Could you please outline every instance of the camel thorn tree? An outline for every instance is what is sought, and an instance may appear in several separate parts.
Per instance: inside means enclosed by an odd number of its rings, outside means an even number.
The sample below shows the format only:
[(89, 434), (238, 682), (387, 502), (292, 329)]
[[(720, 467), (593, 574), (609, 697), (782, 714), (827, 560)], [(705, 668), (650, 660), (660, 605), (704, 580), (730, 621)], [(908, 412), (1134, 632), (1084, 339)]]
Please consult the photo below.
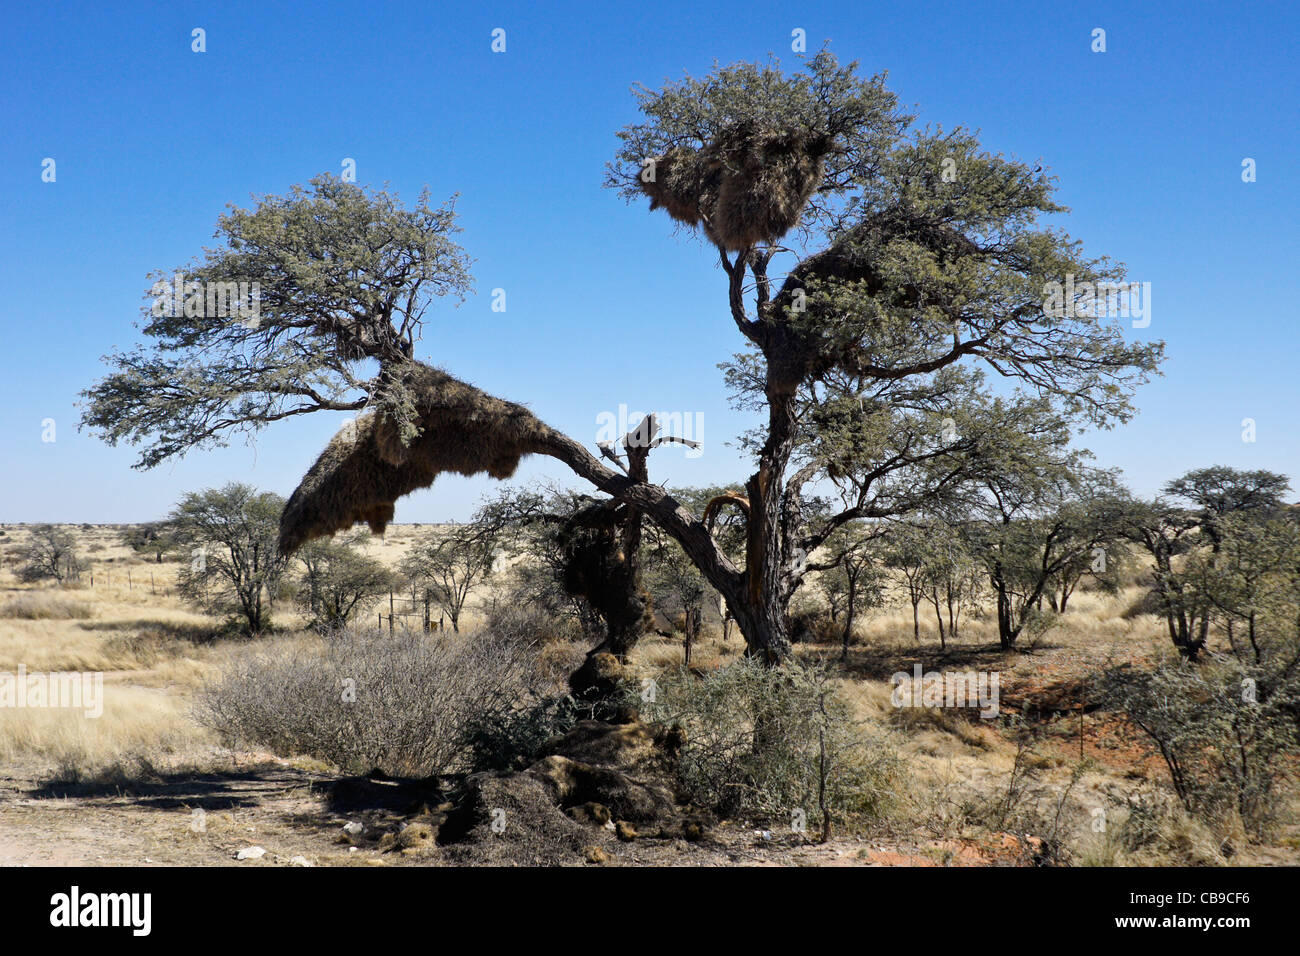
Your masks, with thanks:
[[(144, 443), (143, 468), (287, 417), (322, 410), (361, 412), (332, 441), (285, 507), (280, 542), (285, 550), (363, 520), (379, 531), (393, 516), (393, 501), (446, 472), (508, 478), (524, 454), (546, 454), (670, 535), (726, 603), (752, 654), (774, 664), (790, 653), (785, 611), (816, 550), (848, 523), (913, 514), (982, 480), (1010, 446), (1029, 450), (1042, 419), (1108, 426), (1131, 417), (1131, 391), (1159, 367), (1161, 344), (1125, 341), (1119, 323), (1096, 308), (1095, 289), (1124, 278), (1121, 266), (1085, 256), (1079, 243), (1039, 220), (1062, 212), (1047, 172), (984, 151), (971, 131), (914, 129), (881, 76), (865, 78), (823, 50), (790, 74), (775, 62), (717, 67), (706, 77), (635, 90), (644, 121), (624, 127), (606, 182), (630, 200), (646, 201), (697, 234), (721, 268), (728, 315), (745, 349), (723, 368), (736, 403), (760, 418), (742, 441), (753, 465), (742, 496), (748, 509), (744, 560), (732, 561), (704, 519), (628, 464), (614, 468), (519, 405), (486, 394), (414, 358), (423, 312), (435, 296), (461, 296), (469, 285), (468, 259), (456, 243), (453, 204), (403, 209), (395, 197), (327, 177), (220, 217), (217, 235), (226, 241), (186, 271), (197, 282), (258, 282), (260, 312), (251, 323), (195, 313), (154, 315), (143, 330), (155, 346), (108, 358), (115, 371), (87, 392), (82, 422), (110, 442)], [(1044, 289), (1070, 278), (1071, 302), (1050, 301)], [(987, 368), (1005, 385), (997, 394), (984, 378)]]

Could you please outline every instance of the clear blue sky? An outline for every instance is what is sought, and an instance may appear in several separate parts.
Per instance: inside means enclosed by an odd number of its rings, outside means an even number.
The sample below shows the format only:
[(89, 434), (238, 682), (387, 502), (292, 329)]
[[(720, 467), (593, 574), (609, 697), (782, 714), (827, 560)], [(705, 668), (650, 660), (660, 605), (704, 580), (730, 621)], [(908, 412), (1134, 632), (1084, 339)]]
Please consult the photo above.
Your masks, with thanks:
[[(888, 69), (890, 85), (924, 122), (979, 127), (986, 148), (1045, 163), (1059, 176), (1069, 231), (1153, 286), (1153, 323), (1136, 334), (1167, 340), (1166, 374), (1139, 393), (1140, 416), (1127, 427), (1083, 441), (1143, 494), (1189, 468), (1217, 463), (1300, 474), (1297, 373), (1298, 57), (1300, 10), (1294, 3), (1005, 4), (892, 2), (782, 3), (281, 3), (11, 4), (0, 37), (0, 94), (7, 134), (0, 143), (0, 301), (6, 327), (0, 358), (0, 521), (138, 521), (161, 517), (182, 492), (238, 479), (287, 495), (342, 419), (325, 415), (282, 422), (261, 433), (256, 445), (195, 454), (145, 474), (131, 470), (132, 448), (111, 449), (75, 429), (77, 393), (104, 373), (98, 356), (133, 343), (148, 271), (182, 265), (208, 243), (224, 204), (285, 189), (354, 157), (360, 183), (390, 183), (404, 196), (461, 194), (462, 242), (474, 257), (477, 294), (459, 308), (433, 307), (421, 355), (488, 390), (528, 404), (544, 419), (584, 441), (595, 441), (597, 414), (619, 407), (702, 413), (705, 454), (692, 461), (672, 447), (652, 458), (653, 477), (674, 484), (720, 483), (742, 477), (741, 463), (728, 445), (745, 421), (729, 410), (717, 365), (740, 347), (714, 257), (666, 220), (599, 187), (619, 127), (636, 119), (629, 85), (706, 72), (712, 63), (779, 55), (790, 65), (790, 31), (806, 29), (810, 51), (827, 38), (842, 60), (859, 59), (867, 73)], [(398, 504), (397, 521), (464, 519), (490, 481), (445, 478)], [(519, 477), (565, 474), (561, 465), (542, 460), (524, 465)], [(491, 312), (491, 289), (507, 289), (507, 313)], [(206, 29), (207, 53), (190, 52), (192, 28)], [(1258, 182), (1241, 182), (1242, 158), (1257, 160)], [(489, 50), (494, 27), (508, 31), (504, 55)], [(1090, 52), (1091, 32), (1106, 29), (1107, 53)], [(57, 182), (41, 182), (43, 158), (57, 160)], [(1241, 441), (1241, 419), (1257, 421), (1257, 442)], [(56, 441), (41, 441), (45, 418), (55, 419)]]

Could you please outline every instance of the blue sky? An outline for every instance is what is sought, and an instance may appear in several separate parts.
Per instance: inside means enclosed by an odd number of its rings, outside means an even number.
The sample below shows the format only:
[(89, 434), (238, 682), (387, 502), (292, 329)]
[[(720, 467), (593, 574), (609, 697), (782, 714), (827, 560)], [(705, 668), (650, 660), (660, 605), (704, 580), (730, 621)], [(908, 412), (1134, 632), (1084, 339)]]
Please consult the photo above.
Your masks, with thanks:
[[(628, 86), (707, 72), (712, 63), (779, 55), (790, 66), (793, 28), (871, 73), (887, 69), (891, 88), (928, 123), (978, 127), (986, 149), (1044, 162), (1059, 178), (1069, 231), (1152, 286), (1152, 325), (1129, 333), (1167, 341), (1166, 374), (1138, 393), (1141, 414), (1126, 428), (1083, 438), (1103, 465), (1122, 468), (1132, 488), (1146, 495), (1189, 468), (1218, 463), (1300, 475), (1297, 374), (1297, 57), (1300, 11), (1294, 4), (933, 4), (905, 2), (657, 4), (317, 3), (258, 2), (11, 5), (0, 40), (0, 93), (8, 134), (0, 144), (0, 300), (6, 332), (0, 359), (0, 521), (139, 521), (161, 517), (182, 492), (238, 479), (287, 495), (343, 417), (323, 415), (281, 422), (262, 432), (255, 445), (198, 453), (146, 473), (131, 470), (132, 448), (109, 448), (77, 428), (76, 394), (103, 374), (100, 355), (133, 344), (148, 271), (178, 267), (211, 242), (216, 218), (229, 201), (247, 206), (250, 194), (278, 193), (354, 157), (360, 183), (389, 183), (410, 200), (427, 184), (436, 198), (459, 192), (463, 244), (474, 258), (477, 293), (458, 308), (431, 308), (420, 355), (490, 391), (527, 404), (549, 423), (590, 444), (599, 414), (630, 408), (699, 413), (706, 453), (693, 460), (671, 447), (652, 458), (652, 476), (673, 485), (731, 482), (745, 473), (729, 442), (746, 422), (729, 409), (717, 366), (740, 347), (713, 255), (666, 220), (600, 187), (617, 129), (638, 118)], [(399, 503), (397, 521), (465, 519), (490, 481), (449, 477)], [(550, 460), (525, 462), (518, 479), (566, 474)], [(191, 52), (192, 28), (206, 29), (207, 53)], [(491, 289), (507, 290), (507, 312), (491, 311)], [(43, 158), (56, 159), (57, 182), (41, 182)], [(1257, 161), (1257, 182), (1241, 182), (1243, 158)], [(506, 29), (506, 53), (491, 52), (491, 31)], [(1091, 31), (1106, 29), (1106, 53), (1091, 52)], [(1256, 442), (1242, 442), (1242, 419), (1256, 420)], [(55, 441), (42, 441), (44, 419), (55, 419)]]

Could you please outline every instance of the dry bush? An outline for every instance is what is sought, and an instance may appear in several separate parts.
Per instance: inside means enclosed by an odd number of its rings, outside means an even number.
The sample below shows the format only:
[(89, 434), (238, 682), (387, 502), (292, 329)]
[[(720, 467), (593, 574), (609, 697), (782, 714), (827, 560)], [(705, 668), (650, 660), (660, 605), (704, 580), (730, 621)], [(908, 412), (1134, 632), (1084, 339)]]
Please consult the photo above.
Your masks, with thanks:
[(391, 636), (383, 631), (354, 629), (328, 639), (314, 649), (290, 648), (287, 652), (255, 651), (235, 659), (218, 681), (203, 688), (196, 706), (199, 720), (231, 743), (256, 744), (282, 756), (304, 755), (326, 760), (348, 772), (366, 772), (376, 768), (391, 775), (425, 777), (468, 768), (473, 734), (485, 724), (501, 720), (550, 691), (537, 668), (537, 645), (515, 635), (480, 633), (422, 638)]
[(65, 619), (87, 620), (94, 616), (94, 609), (90, 604), (65, 597), (61, 595), (38, 592), (29, 592), (10, 599), (0, 606), (0, 618), (7, 618), (28, 620)]
[(554, 614), (547, 608), (528, 603), (515, 594), (514, 599), (494, 601), (485, 613), (485, 627), (495, 633), (520, 636), (546, 644), (565, 642), (582, 642), (586, 637), (580, 625), (575, 619)]
[(1119, 795), (1106, 793), (1105, 826), (1093, 829), (1088, 839), (1081, 841), (1074, 855), (1074, 863), (1087, 866), (1147, 865), (1224, 866), (1226, 843), (1214, 835), (1206, 825), (1189, 814), (1174, 795), (1161, 791), (1153, 791)]

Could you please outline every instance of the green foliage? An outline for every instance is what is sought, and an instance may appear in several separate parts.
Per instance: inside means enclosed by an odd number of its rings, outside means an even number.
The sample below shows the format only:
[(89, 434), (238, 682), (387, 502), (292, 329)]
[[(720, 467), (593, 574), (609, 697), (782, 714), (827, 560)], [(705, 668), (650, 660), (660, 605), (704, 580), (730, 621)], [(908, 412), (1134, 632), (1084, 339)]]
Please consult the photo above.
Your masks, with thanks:
[(533, 762), (548, 741), (573, 729), (583, 714), (572, 696), (561, 695), (540, 698), (503, 712), (492, 712), (468, 722), (466, 733), (470, 766), (476, 770), (511, 771), (523, 769)]
[(172, 530), (165, 522), (148, 522), (127, 527), (121, 534), (122, 543), (137, 553), (152, 555), (159, 563), (170, 551), (175, 550), (176, 542)]
[(824, 667), (790, 661), (775, 671), (749, 658), (700, 679), (684, 670), (663, 677), (653, 702), (642, 708), (651, 719), (682, 724), (686, 734), (681, 757), (681, 784), (688, 798), (721, 813), (789, 824), (800, 810), (810, 830), (820, 826), (828, 813), (833, 821), (878, 819), (887, 812), (902, 773), (901, 761), (886, 740), (874, 736), (852, 719)]
[(1015, 461), (984, 480), (986, 495), (978, 504), (980, 518), (963, 526), (968, 548), (983, 567), (996, 598), (1000, 641), (1005, 649), (1013, 646), (1025, 631), (1038, 636), (1054, 621), (1040, 610), (1045, 598), (1058, 609), (1085, 573), (1105, 574), (1109, 555), (1122, 540), (1131, 501), (1112, 473), (1085, 468), (1076, 455), (1061, 453), (1028, 461)]
[(345, 626), (358, 614), (370, 607), (397, 584), (397, 576), (382, 563), (359, 552), (356, 546), (363, 537), (364, 533), (349, 540), (339, 541), (329, 539), (310, 542), (295, 555), (304, 567), (295, 596), (300, 606), (312, 616), (312, 626), (321, 631), (335, 630)]
[(186, 494), (171, 512), (168, 521), (184, 560), (177, 577), (178, 590), (186, 599), (210, 613), (232, 615), (250, 635), (259, 635), (270, 626), (270, 614), (286, 564), (277, 551), (279, 519), (285, 500), (272, 492), (259, 492), (251, 485), (233, 482), (222, 487)]
[[(470, 284), (467, 256), (451, 238), (457, 230), (453, 203), (432, 207), (426, 190), (412, 209), (405, 209), (389, 190), (372, 191), (324, 174), (282, 196), (262, 196), (252, 210), (232, 206), (217, 222), (219, 244), (185, 267), (152, 273), (142, 331), (151, 345), (104, 357), (114, 371), (83, 394), (82, 423), (110, 444), (144, 445), (136, 467), (149, 468), (194, 449), (222, 446), (236, 433), (251, 436), (271, 421), (320, 410), (358, 410), (375, 395), (393, 411), (408, 439), (413, 432), (409, 397), (383, 369), (410, 358), (427, 308), (435, 296), (463, 297)], [(156, 283), (173, 283), (176, 272), (205, 292), (221, 283), (256, 283), (260, 293), (255, 316), (219, 314), (205, 299), (179, 309), (157, 308)]]
[(884, 76), (858, 77), (856, 62), (843, 66), (828, 51), (806, 59), (800, 72), (786, 73), (774, 57), (766, 63), (739, 63), (716, 67), (706, 78), (688, 77), (654, 91), (637, 83), (632, 91), (646, 120), (619, 130), (620, 145), (615, 161), (607, 166), (606, 185), (618, 189), (629, 201), (642, 197), (639, 184), (643, 161), (676, 146), (704, 146), (731, 125), (746, 123), (758, 128), (803, 131), (832, 138), (837, 146), (828, 157), (823, 186), (804, 215), (807, 221), (828, 224), (843, 211), (845, 199), (855, 185), (871, 179), (896, 135), (911, 121), (897, 106), (897, 97), (884, 86)]
[(1276, 821), (1277, 802), (1272, 797), (1289, 776), (1288, 760), (1300, 753), (1296, 716), (1300, 695), (1300, 683), (1292, 673), (1270, 673), (1262, 668), (1228, 659), (1214, 664), (1195, 665), (1182, 660), (1163, 661), (1151, 672), (1125, 667), (1108, 670), (1100, 683), (1101, 696), (1125, 713), (1145, 734), (1152, 750), (1165, 761), (1175, 793), (1188, 812), (1208, 821), (1220, 823), (1233, 814), (1250, 830), (1263, 836)]
[[(1235, 643), (1238, 635), (1248, 642), (1257, 662), (1263, 658), (1259, 643), (1270, 628), (1292, 635), (1297, 630), (1287, 618), (1296, 602), (1296, 523), (1293, 514), (1282, 507), (1282, 496), (1288, 487), (1287, 477), (1267, 471), (1242, 471), (1221, 466), (1193, 470), (1164, 486), (1166, 493), (1187, 504), (1186, 508), (1164, 499), (1132, 503), (1122, 522), (1125, 536), (1145, 548), (1151, 558), (1155, 603), (1164, 613), (1173, 644), (1188, 658), (1196, 659), (1207, 643), (1212, 623), (1221, 627), (1234, 653), (1241, 657), (1244, 650)], [(1287, 643), (1296, 643), (1296, 636), (1287, 636)]]

